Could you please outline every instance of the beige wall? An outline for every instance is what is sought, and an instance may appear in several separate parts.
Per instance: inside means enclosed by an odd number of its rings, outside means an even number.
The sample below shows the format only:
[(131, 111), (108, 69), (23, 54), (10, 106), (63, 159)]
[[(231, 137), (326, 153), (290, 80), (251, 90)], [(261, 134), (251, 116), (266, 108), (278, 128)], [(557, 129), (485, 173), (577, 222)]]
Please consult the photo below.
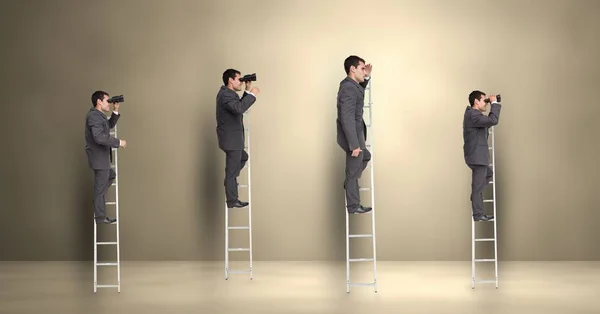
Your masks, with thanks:
[[(114, 1), (97, 3), (29, 1), (25, 3), (13, 1), (2, 14), (2, 104), (4, 111), (0, 235), (0, 260), (67, 260), (92, 258), (92, 179), (83, 148), (83, 124), (93, 90), (100, 89), (126, 96), (118, 131), (130, 145), (119, 152), (122, 260), (219, 260), (223, 258), (223, 153), (217, 149), (215, 129), (215, 97), (223, 70), (231, 66), (245, 73), (257, 72), (262, 93), (251, 114), (254, 251), (255, 260), (341, 260), (345, 259), (343, 179), (344, 158), (335, 141), (335, 98), (339, 81), (344, 78), (343, 61), (349, 54), (358, 54), (373, 64), (374, 140), (378, 252), (379, 260), (468, 260), (470, 256), (469, 172), (462, 159), (461, 121), (468, 94), (473, 88), (503, 95), (504, 105), (496, 135), (497, 155), (499, 258), (506, 260), (600, 260), (597, 183), (600, 179), (597, 119), (599, 113), (595, 92), (600, 82), (598, 37), (600, 4), (594, 1), (372, 1), (271, 1), (244, 2), (200, 1)], [(367, 224), (369, 217), (351, 217)], [(369, 245), (355, 252), (367, 255)]]

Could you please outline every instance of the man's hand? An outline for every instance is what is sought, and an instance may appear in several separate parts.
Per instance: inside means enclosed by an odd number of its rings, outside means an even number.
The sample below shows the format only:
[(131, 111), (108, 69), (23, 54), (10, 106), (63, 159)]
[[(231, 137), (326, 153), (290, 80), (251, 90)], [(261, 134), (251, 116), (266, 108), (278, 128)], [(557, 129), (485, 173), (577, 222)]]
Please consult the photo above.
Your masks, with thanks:
[(120, 140), (120, 147), (126, 148), (125, 147), (127, 146), (127, 142), (124, 140)]
[(351, 156), (354, 157), (358, 157), (359, 155), (362, 151), (360, 147), (357, 148), (352, 151), (352, 152)]
[(113, 104), (113, 111), (118, 111), (120, 104), (117, 102)]
[(490, 101), (490, 103), (497, 102), (497, 96), (495, 95), (490, 95), (489, 99)]
[(261, 92), (260, 91), (258, 87), (254, 87), (249, 91), (255, 95), (257, 95)]
[(365, 75), (370, 77), (371, 76), (372, 66), (371, 64), (367, 64), (366, 66), (365, 64)]

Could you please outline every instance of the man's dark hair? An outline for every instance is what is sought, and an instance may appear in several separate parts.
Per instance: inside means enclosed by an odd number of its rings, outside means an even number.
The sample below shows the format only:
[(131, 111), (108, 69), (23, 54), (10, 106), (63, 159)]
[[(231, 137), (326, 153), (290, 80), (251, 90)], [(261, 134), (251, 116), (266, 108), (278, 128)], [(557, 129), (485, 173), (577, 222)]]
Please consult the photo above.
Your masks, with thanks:
[(96, 91), (92, 94), (91, 99), (92, 103), (92, 107), (94, 107), (97, 105), (97, 101), (99, 100), (103, 100), (105, 95), (108, 96), (109, 96), (109, 94), (105, 92), (100, 90), (101, 91)]
[(469, 95), (469, 101), (471, 108), (474, 104), (475, 100), (479, 100), (483, 94), (483, 96), (487, 96), (486, 95), (484, 92), (477, 90), (474, 91), (472, 91)]
[(235, 79), (236, 74), (240, 74), (241, 75), (240, 71), (233, 69), (227, 69), (227, 70), (223, 72), (222, 80), (224, 85), (227, 86), (229, 78), (234, 79)]
[(358, 67), (359, 63), (361, 62), (366, 63), (365, 60), (355, 55), (350, 55), (352, 56), (347, 57), (344, 62), (344, 68), (346, 72), (347, 75), (348, 73), (349, 75), (351, 66)]

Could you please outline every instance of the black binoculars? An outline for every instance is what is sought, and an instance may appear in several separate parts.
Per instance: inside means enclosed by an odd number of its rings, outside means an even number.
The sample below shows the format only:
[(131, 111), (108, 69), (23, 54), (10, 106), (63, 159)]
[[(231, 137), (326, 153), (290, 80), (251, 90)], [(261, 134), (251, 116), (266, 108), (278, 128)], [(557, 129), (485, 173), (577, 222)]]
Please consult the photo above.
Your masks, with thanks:
[(122, 95), (117, 95), (119, 96), (114, 96), (109, 99), (108, 100), (109, 103), (120, 103), (124, 102), (124, 96)]
[[(499, 94), (497, 95), (496, 96), (497, 102), (501, 102), (501, 95)], [(490, 99), (488, 98), (486, 98), (485, 101), (486, 103), (490, 103)]]
[(241, 82), (256, 81), (256, 73), (252, 73), (254, 74), (248, 74), (244, 76), (241, 78), (240, 79)]

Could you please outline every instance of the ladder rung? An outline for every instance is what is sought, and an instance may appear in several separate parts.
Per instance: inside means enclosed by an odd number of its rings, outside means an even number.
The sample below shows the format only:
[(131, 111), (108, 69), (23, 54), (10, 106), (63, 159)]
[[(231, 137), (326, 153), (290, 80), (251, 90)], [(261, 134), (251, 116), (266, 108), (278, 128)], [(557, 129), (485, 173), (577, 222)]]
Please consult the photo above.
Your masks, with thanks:
[(475, 259), (475, 262), (492, 262), (496, 261), (496, 259)]
[(352, 258), (348, 260), (350, 261), (348, 262), (365, 262), (374, 261), (374, 259), (372, 258)]
[(107, 202), (104, 204), (109, 205), (116, 205), (116, 202)]
[(250, 229), (249, 226), (234, 226), (232, 227), (228, 227), (228, 229), (233, 230), (248, 230)]
[(493, 184), (495, 182), (493, 181), (489, 181), (489, 184)]
[(118, 263), (97, 263), (97, 266), (118, 266)]
[(250, 270), (228, 270), (227, 273), (230, 274), (241, 274), (250, 273)]
[(488, 200), (483, 200), (484, 203), (490, 203), (494, 202), (494, 201), (490, 199)]
[(97, 245), (115, 245), (118, 243), (116, 242), (97, 242)]
[(352, 282), (348, 284), (351, 286), (373, 286), (375, 285), (374, 281), (373, 283), (352, 283)]
[(475, 239), (476, 242), (492, 242), (496, 240), (493, 238), (481, 238), (479, 239)]
[(248, 248), (228, 248), (228, 251), (232, 252), (233, 251), (250, 251), (250, 249)]
[(117, 288), (120, 286), (116, 285), (96, 285), (97, 288)]
[(364, 108), (369, 108), (372, 106), (369, 105), (365, 105)]
[(372, 189), (370, 188), (360, 188), (359, 191), (369, 191)]
[(488, 147), (489, 150), (492, 150), (492, 147)]
[(366, 127), (371, 127), (371, 124), (366, 124)]
[(373, 235), (371, 234), (355, 234), (353, 235), (349, 235), (350, 238), (366, 238), (373, 237)]
[(247, 185), (238, 185), (238, 187), (242, 188), (246, 188), (249, 186)]
[(496, 280), (476, 280), (475, 283), (480, 283), (487, 284), (496, 283)]

